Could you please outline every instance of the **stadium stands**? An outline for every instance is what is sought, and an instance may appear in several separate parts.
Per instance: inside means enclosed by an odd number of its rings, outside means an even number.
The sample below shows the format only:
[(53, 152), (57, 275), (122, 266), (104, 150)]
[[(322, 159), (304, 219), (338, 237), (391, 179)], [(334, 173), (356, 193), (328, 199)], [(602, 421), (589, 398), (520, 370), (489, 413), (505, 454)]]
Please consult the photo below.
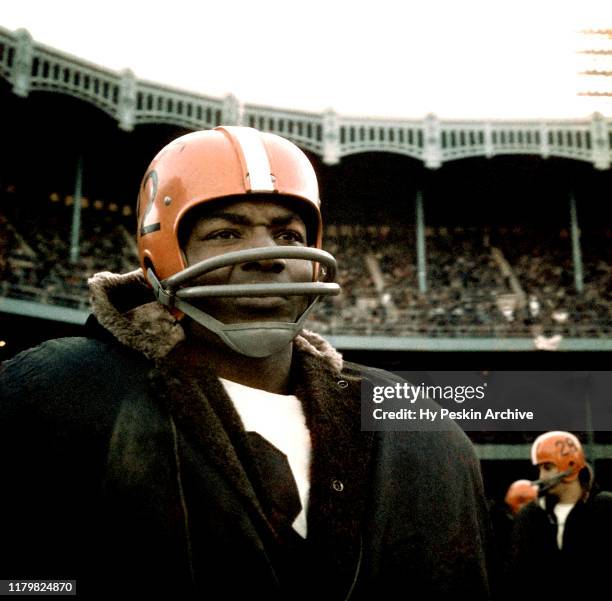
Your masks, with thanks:
[[(612, 271), (609, 251), (612, 234), (608, 228), (592, 232), (584, 245), (585, 287), (581, 295), (575, 291), (567, 230), (558, 230), (552, 240), (526, 228), (459, 228), (439, 227), (426, 229), (427, 291), (421, 294), (418, 289), (414, 231), (409, 228), (393, 228), (383, 225), (330, 224), (323, 246), (337, 257), (342, 296), (323, 300), (310, 321), (311, 328), (325, 334), (450, 337), (550, 337), (559, 336), (601, 338), (612, 335)], [(88, 308), (86, 278), (101, 270), (124, 272), (137, 268), (138, 261), (132, 233), (133, 225), (130, 208), (107, 202), (83, 200), (79, 260), (70, 262), (70, 233), (72, 214), (72, 197), (53, 194), (29, 203), (24, 211), (14, 188), (3, 191), (0, 212), (0, 276), (0, 295), (13, 298), (80, 309)]]
[[(338, 334), (381, 334), (405, 336), (509, 336), (534, 337), (538, 336), (605, 337), (612, 332), (610, 286), (612, 276), (608, 261), (592, 247), (585, 259), (586, 276), (584, 293), (575, 293), (571, 266), (555, 248), (539, 242), (534, 232), (513, 229), (513, 238), (501, 237), (499, 246), (491, 246), (488, 232), (473, 228), (427, 228), (428, 291), (423, 294), (418, 292), (414, 251), (414, 236), (409, 232), (389, 234), (388, 228), (364, 230), (346, 225), (333, 228), (334, 235), (327, 238), (326, 247), (337, 256), (340, 267), (340, 282), (343, 286), (343, 297), (326, 300), (315, 314), (314, 327), (323, 333)], [(366, 256), (378, 263), (384, 279), (384, 287), (376, 289)], [(608, 231), (601, 234), (602, 239), (611, 235)], [(561, 241), (566, 235), (560, 231)]]
[(0, 294), (13, 298), (80, 309), (88, 309), (87, 278), (97, 272), (104, 270), (123, 272), (136, 268), (137, 256), (135, 244), (124, 215), (116, 215), (114, 210), (103, 210), (104, 203), (83, 211), (78, 261), (70, 262), (71, 196), (64, 197), (62, 203), (56, 195), (50, 195), (53, 200), (37, 199), (35, 210), (20, 211), (18, 196), (4, 193), (0, 213), (0, 226), (5, 233), (0, 266), (3, 270)]

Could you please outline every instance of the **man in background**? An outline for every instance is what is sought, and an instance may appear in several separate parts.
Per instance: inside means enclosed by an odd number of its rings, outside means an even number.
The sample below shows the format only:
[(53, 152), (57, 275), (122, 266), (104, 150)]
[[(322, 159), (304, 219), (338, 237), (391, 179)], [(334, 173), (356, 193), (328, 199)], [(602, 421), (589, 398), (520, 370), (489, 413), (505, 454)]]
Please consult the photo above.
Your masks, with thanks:
[(571, 597), (578, 594), (593, 593), (609, 594), (609, 551), (612, 538), (612, 494), (600, 491), (594, 481), (592, 468), (586, 461), (582, 445), (573, 433), (561, 431), (553, 431), (542, 434), (533, 442), (530, 461), (539, 469), (539, 486), (541, 496), (537, 502), (529, 503), (515, 516), (512, 539), (512, 550), (508, 579), (515, 593), (528, 591), (533, 598), (561, 595)]

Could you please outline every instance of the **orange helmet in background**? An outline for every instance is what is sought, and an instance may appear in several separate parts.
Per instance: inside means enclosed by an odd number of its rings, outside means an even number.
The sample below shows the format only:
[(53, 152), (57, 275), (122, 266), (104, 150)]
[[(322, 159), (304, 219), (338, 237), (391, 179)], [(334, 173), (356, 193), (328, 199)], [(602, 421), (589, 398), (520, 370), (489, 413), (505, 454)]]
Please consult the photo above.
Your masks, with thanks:
[(310, 246), (321, 249), (322, 227), (318, 183), (313, 167), (304, 153), (293, 143), (279, 136), (246, 127), (230, 126), (190, 133), (176, 139), (163, 148), (152, 161), (143, 177), (138, 196), (138, 249), (141, 266), (145, 272), (152, 267), (160, 281), (186, 268), (178, 237), (180, 222), (189, 210), (204, 203), (234, 196), (266, 194), (287, 201), (297, 213), (307, 214), (306, 224), (315, 224), (308, 233)]
[(575, 480), (580, 472), (586, 465), (584, 453), (581, 443), (575, 435), (569, 432), (561, 431), (552, 431), (543, 434), (537, 437), (532, 446), (531, 453), (531, 460), (533, 465), (539, 465), (543, 463), (551, 463), (555, 465), (561, 473), (566, 473), (562, 481), (569, 482)]
[(504, 499), (506, 503), (511, 509), (512, 513), (516, 514), (524, 505), (538, 498), (538, 487), (530, 481), (525, 479), (521, 479), (512, 483), (508, 489)]

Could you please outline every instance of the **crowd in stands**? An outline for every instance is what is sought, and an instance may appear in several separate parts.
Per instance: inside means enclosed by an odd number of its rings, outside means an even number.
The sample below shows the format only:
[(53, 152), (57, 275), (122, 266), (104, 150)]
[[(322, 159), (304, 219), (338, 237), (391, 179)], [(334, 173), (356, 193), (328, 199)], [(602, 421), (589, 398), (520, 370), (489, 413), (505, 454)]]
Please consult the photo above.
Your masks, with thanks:
[(528, 298), (526, 321), (536, 330), (553, 331), (565, 336), (586, 336), (609, 335), (612, 328), (611, 318), (612, 312), (612, 232), (609, 228), (593, 232), (583, 232), (580, 250), (582, 256), (583, 274), (583, 289), (579, 294), (575, 286), (571, 238), (568, 230), (562, 229), (546, 236), (532, 231), (521, 230), (510, 232), (504, 247), (504, 252), (517, 274)]
[[(325, 299), (313, 312), (309, 327), (324, 334), (375, 335), (418, 337), (529, 337), (541, 340), (542, 348), (562, 337), (608, 337), (612, 332), (612, 284), (611, 231), (604, 228), (582, 239), (584, 291), (576, 292), (570, 235), (564, 230), (546, 234), (521, 228), (495, 229), (448, 227), (425, 228), (424, 271), (419, 278), (415, 229), (380, 225), (332, 224), (326, 228), (324, 248), (337, 257), (342, 295)], [(137, 268), (138, 262), (133, 235), (134, 217), (102, 203), (96, 207), (85, 202), (81, 215), (78, 255), (71, 258), (71, 200), (56, 196), (38, 204), (36, 210), (24, 210), (10, 194), (3, 193), (0, 206), (0, 295), (81, 309), (88, 309), (87, 277), (101, 270), (124, 272)]]
[[(324, 244), (338, 258), (341, 284), (346, 288), (341, 297), (325, 301), (316, 313), (314, 327), (323, 333), (439, 337), (524, 337), (541, 339), (542, 346), (558, 343), (558, 337), (608, 337), (612, 332), (612, 261), (609, 255), (612, 241), (611, 230), (597, 232), (602, 244), (586, 244), (583, 254), (584, 288), (581, 293), (576, 292), (570, 240), (564, 230), (557, 232), (555, 244), (527, 229), (497, 230), (491, 242), (491, 232), (478, 228), (427, 228), (425, 239), (425, 292), (419, 292), (418, 264), (414, 231), (390, 231), (388, 227), (367, 229), (346, 226), (333, 229)], [(376, 294), (364, 257), (369, 253), (376, 258), (385, 277), (385, 287)]]
[(80, 234), (78, 238), (78, 253), (72, 256), (72, 207), (71, 197), (37, 206), (35, 210), (21, 211), (14, 198), (0, 205), (0, 239), (5, 241), (0, 248), (0, 295), (26, 300), (85, 310), (89, 308), (87, 278), (95, 273), (108, 270), (120, 273), (135, 269), (138, 264), (137, 251), (132, 233), (133, 217), (129, 220), (114, 210), (88, 208), (81, 211)]

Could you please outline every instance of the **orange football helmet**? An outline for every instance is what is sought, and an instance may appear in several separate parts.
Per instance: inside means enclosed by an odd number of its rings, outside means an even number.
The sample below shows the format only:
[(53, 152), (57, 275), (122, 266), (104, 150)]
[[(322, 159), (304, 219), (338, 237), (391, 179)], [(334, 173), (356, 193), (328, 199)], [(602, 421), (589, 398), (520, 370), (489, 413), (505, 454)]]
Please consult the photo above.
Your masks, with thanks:
[(141, 184), (138, 199), (138, 247), (141, 266), (144, 271), (153, 267), (159, 280), (163, 280), (186, 268), (178, 238), (179, 223), (189, 210), (204, 203), (229, 197), (256, 194), (268, 194), (292, 200), (297, 210), (309, 214), (306, 223), (315, 223), (316, 232), (309, 232), (310, 245), (320, 249), (322, 240), (322, 225), (317, 177), (308, 158), (295, 144), (275, 134), (265, 133), (246, 127), (228, 126), (187, 134), (174, 140), (159, 152), (148, 167)]
[(531, 460), (533, 465), (539, 465), (543, 463), (551, 463), (555, 465), (562, 474), (564, 472), (563, 481), (568, 482), (575, 480), (580, 472), (586, 465), (584, 453), (582, 446), (578, 438), (573, 433), (562, 431), (552, 431), (543, 434), (537, 437), (532, 446), (531, 453)]

